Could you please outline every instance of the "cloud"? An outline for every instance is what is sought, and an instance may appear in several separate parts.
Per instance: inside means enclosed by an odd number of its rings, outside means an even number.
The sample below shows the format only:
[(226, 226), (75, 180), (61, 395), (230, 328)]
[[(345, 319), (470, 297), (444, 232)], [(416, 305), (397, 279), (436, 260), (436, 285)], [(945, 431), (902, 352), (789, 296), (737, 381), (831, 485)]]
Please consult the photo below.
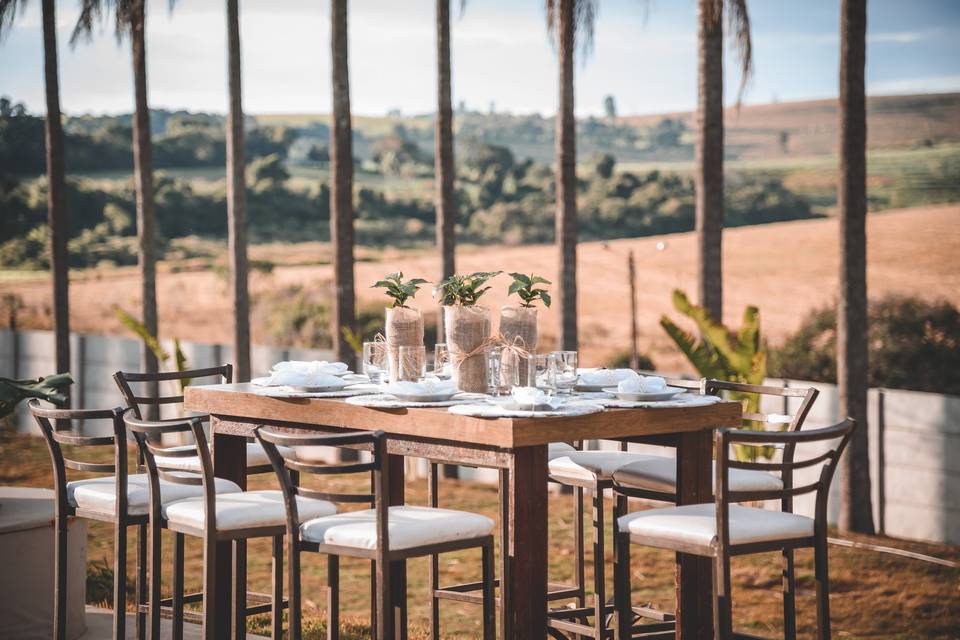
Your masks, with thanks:
[(867, 88), (868, 94), (896, 94), (929, 93), (956, 91), (960, 90), (960, 75), (943, 75), (941, 76), (927, 76), (892, 79), (869, 82)]

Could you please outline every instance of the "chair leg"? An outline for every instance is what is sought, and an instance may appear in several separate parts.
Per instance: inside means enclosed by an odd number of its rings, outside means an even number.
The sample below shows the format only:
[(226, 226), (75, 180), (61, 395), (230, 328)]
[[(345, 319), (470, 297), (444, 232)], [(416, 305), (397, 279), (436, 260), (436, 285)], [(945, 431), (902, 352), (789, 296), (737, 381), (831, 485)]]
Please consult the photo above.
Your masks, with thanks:
[(173, 640), (182, 640), (184, 627), (184, 577), (185, 535), (180, 533), (175, 533), (174, 548), (173, 575), (172, 616)]
[(824, 536), (818, 536), (815, 546), (815, 572), (817, 609), (817, 640), (829, 640), (831, 636), (830, 614), (829, 607), (829, 587), (827, 543)]
[(630, 541), (628, 532), (619, 532), (615, 524), (614, 529), (614, 595), (617, 626), (616, 627), (616, 640), (631, 640), (633, 614), (631, 604), (630, 555)]
[(67, 515), (59, 514), (56, 519), (55, 540), (55, 605), (53, 625), (56, 640), (65, 640), (67, 624), (66, 615), (68, 560), (67, 556), (68, 550), (68, 519)]
[(328, 640), (336, 640), (340, 637), (339, 630), (339, 556), (331, 554), (327, 556), (328, 565), (327, 578), (328, 585), (327, 594), (327, 612), (328, 616), (327, 625), (327, 636)]
[(732, 614), (730, 568), (730, 558), (724, 553), (720, 551), (713, 561), (713, 592), (714, 632), (716, 640), (727, 640), (732, 637)]
[(584, 491), (582, 487), (576, 486), (574, 490), (574, 544), (575, 572), (574, 581), (578, 592), (576, 598), (577, 606), (581, 608), (585, 607), (585, 534), (583, 521), (584, 513)]
[[(439, 587), (439, 554), (431, 554), (430, 559), (429, 590), (430, 596), (430, 640), (440, 640), (439, 619), (439, 600), (436, 596), (436, 591)], [(438, 465), (430, 462), (428, 481), (428, 507), (438, 508)]]
[(114, 640), (125, 640), (126, 579), (127, 541), (127, 527), (122, 518), (115, 523), (114, 540), (114, 563), (113, 567), (114, 577), (114, 591), (113, 595), (114, 617), (114, 623), (113, 636)]
[(377, 596), (376, 606), (377, 614), (377, 640), (394, 640), (395, 636), (394, 630), (396, 623), (394, 616), (392, 597), (392, 582), (390, 568), (390, 563), (387, 559), (381, 560), (377, 559), (376, 564), (376, 574)]
[(496, 634), (496, 610), (494, 580), (494, 556), (493, 543), (491, 542), (481, 547), (482, 559), (482, 574), (483, 596), (482, 608), (483, 614), (483, 640), (495, 640)]
[(234, 566), (233, 602), (232, 637), (236, 640), (242, 640), (246, 637), (247, 579), (246, 550), (246, 540), (238, 539), (233, 542), (233, 562)]
[(593, 555), (594, 587), (594, 638), (602, 639), (606, 631), (605, 611), (606, 607), (605, 574), (604, 503), (604, 497), (602, 488), (594, 488), (592, 492), (593, 500), (593, 528), (594, 532)]
[(137, 546), (136, 561), (137, 565), (136, 594), (137, 609), (136, 620), (136, 634), (137, 640), (145, 640), (146, 636), (146, 612), (141, 608), (147, 603), (147, 559), (146, 555), (147, 525), (142, 524), (137, 526)]
[(782, 553), (783, 571), (782, 585), (783, 593), (784, 635), (784, 640), (796, 640), (795, 578), (794, 555), (793, 549), (784, 549)]
[(282, 632), (283, 622), (282, 618), (283, 604), (283, 536), (275, 536), (272, 540), (272, 576), (271, 609), (272, 623), (271, 636), (272, 640), (282, 640)]
[(217, 627), (216, 610), (216, 593), (217, 589), (216, 570), (217, 559), (216, 549), (217, 545), (216, 538), (208, 531), (204, 538), (204, 555), (203, 559), (204, 565), (203, 596), (203, 623), (202, 634), (205, 640), (215, 640)]
[(149, 543), (148, 547), (149, 559), (149, 588), (150, 634), (151, 640), (160, 640), (161, 605), (161, 581), (162, 571), (161, 538), (162, 530), (158, 523), (151, 522), (149, 526)]
[(298, 541), (292, 535), (288, 541), (288, 603), (288, 638), (295, 639), (301, 637), (300, 564)]
[(377, 638), (378, 620), (378, 613), (377, 604), (378, 598), (376, 561), (370, 561), (370, 591), (371, 613), (371, 638)]

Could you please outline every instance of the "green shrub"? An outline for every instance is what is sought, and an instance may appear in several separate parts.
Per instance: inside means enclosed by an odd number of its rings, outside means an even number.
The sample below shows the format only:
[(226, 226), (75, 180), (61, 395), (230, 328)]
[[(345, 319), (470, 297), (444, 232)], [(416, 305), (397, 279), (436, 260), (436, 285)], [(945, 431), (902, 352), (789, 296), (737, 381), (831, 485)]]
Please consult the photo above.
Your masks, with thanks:
[[(960, 395), (960, 310), (945, 301), (929, 303), (915, 298), (894, 296), (870, 303), (869, 309), (869, 386), (905, 389)], [(832, 383), (836, 383), (836, 309), (832, 307), (816, 310), (809, 314), (800, 327), (782, 346), (770, 349), (770, 372), (773, 376)]]

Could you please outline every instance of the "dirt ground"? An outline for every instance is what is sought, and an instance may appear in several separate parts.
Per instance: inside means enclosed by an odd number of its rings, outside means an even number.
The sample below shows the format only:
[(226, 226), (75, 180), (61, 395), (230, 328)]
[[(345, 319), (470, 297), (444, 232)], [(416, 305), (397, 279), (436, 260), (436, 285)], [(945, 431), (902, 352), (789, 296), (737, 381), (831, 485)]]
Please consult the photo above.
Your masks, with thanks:
[[(695, 236), (691, 233), (580, 244), (578, 281), (582, 363), (603, 364), (629, 348), (629, 304), (626, 255), (634, 250), (637, 263), (640, 348), (664, 371), (684, 371), (688, 366), (658, 325), (661, 314), (677, 315), (671, 308), (670, 291), (679, 287), (695, 298)], [(724, 320), (736, 327), (746, 304), (760, 307), (763, 335), (776, 345), (798, 326), (809, 311), (835, 301), (839, 266), (837, 221), (831, 218), (728, 229), (724, 235)], [(871, 298), (899, 294), (946, 300), (960, 306), (960, 204), (871, 213), (868, 222), (868, 288)], [(226, 281), (211, 269), (191, 270), (162, 264), (158, 281), (161, 336), (204, 342), (229, 342), (230, 330)], [(140, 295), (135, 268), (81, 271), (71, 277), (71, 325), (75, 331), (104, 334), (124, 333), (111, 308), (116, 304), (135, 313)], [(329, 247), (317, 244), (255, 246), (251, 255), (277, 263), (271, 274), (253, 273), (251, 287), (253, 299), (292, 283), (329, 290), (330, 267), (325, 265)], [(458, 253), (458, 271), (493, 270), (536, 272), (556, 281), (557, 254), (553, 246), (463, 247)], [(364, 251), (355, 271), (359, 304), (376, 304), (385, 299), (368, 285), (386, 273), (399, 270), (410, 276), (436, 277), (439, 262), (433, 252), (389, 250), (375, 255)], [(21, 312), (20, 326), (50, 327), (50, 292), (45, 276), (14, 277), (9, 274), (0, 280), (0, 293), (17, 292), (29, 308)], [(541, 311), (541, 336), (548, 347), (556, 334), (556, 309)], [(508, 278), (502, 275), (484, 301), (494, 308), (505, 302)], [(414, 304), (428, 314), (438, 308), (425, 290)], [(254, 342), (270, 343), (263, 327), (254, 324)]]
[[(901, 639), (925, 638), (960, 639), (960, 569), (867, 550), (831, 546), (829, 551), (833, 637)], [(734, 559), (732, 576), (735, 629), (763, 637), (782, 637), (780, 554), (758, 554)], [(41, 439), (0, 433), (0, 485), (52, 487), (49, 457)], [(633, 602), (650, 602), (663, 609), (674, 610), (674, 554), (634, 545), (631, 551)], [(569, 583), (573, 574), (573, 512), (571, 496), (551, 494), (549, 506), (550, 555), (549, 580)], [(348, 639), (367, 637), (364, 628), (369, 616), (369, 563), (347, 560), (341, 565), (341, 606)], [(324, 611), (325, 561), (313, 554), (304, 554), (302, 589), (308, 623), (306, 640), (319, 640)], [(497, 519), (497, 492), (493, 486), (450, 480), (441, 481), (440, 506), (479, 512)], [(411, 639), (428, 639), (428, 562), (422, 559), (408, 562)], [(809, 549), (797, 551), (798, 638), (812, 638), (815, 634), (813, 559)], [(441, 626), (443, 638), (479, 638), (479, 606), (446, 602), (441, 604)], [(475, 550), (441, 556), (441, 578), (443, 585), (479, 580), (479, 556)], [(270, 554), (268, 541), (256, 540), (249, 543), (249, 589), (262, 592), (269, 591)], [(853, 539), (914, 551), (956, 562), (960, 561), (960, 547), (908, 542), (886, 538), (858, 536)], [(90, 523), (88, 563), (109, 567), (112, 560), (112, 528), (104, 523)], [(199, 589), (202, 576), (202, 546), (197, 538), (186, 539), (186, 587), (189, 592)], [(426, 504), (426, 488), (424, 480), (407, 480), (406, 497), (411, 504)], [(169, 594), (172, 538), (164, 534), (164, 594)], [(365, 478), (331, 481), (328, 491), (359, 490)], [(275, 488), (277, 482), (271, 474), (251, 477), (250, 488)], [(107, 461), (111, 452), (103, 451), (78, 459)], [(611, 581), (612, 546), (607, 542), (605, 564)], [(132, 546), (129, 553), (131, 570), (135, 556)], [(589, 567), (592, 545), (587, 544)], [(93, 594), (88, 580), (88, 600)]]

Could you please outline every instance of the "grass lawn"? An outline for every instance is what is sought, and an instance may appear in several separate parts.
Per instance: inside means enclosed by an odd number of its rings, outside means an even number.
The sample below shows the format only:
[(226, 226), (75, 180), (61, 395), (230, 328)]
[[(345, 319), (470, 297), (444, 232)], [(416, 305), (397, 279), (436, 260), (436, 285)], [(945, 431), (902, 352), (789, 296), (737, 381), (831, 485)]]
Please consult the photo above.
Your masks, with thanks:
[[(839, 638), (960, 638), (960, 569), (858, 549), (830, 547), (833, 636)], [(733, 559), (734, 615), (737, 629), (774, 638), (782, 633), (779, 558), (777, 553)], [(0, 434), (0, 483), (7, 485), (51, 487), (49, 456), (40, 438)], [(673, 554), (634, 546), (632, 552), (634, 603), (649, 602), (666, 609), (673, 609)], [(369, 562), (346, 559), (341, 564), (342, 615), (346, 638), (366, 637), (364, 623), (369, 614)], [(573, 572), (572, 501), (569, 495), (550, 494), (550, 581), (570, 580)], [(307, 638), (321, 638), (324, 614), (322, 609), (325, 561), (312, 553), (303, 555), (303, 593)], [(447, 480), (441, 482), (441, 506), (481, 512), (496, 519), (498, 497), (494, 486)], [(408, 562), (411, 638), (426, 638), (428, 560), (422, 559)], [(799, 637), (812, 637), (815, 629), (812, 552), (804, 550), (797, 553)], [(441, 623), (444, 638), (479, 637), (479, 607), (446, 602), (441, 604)], [(441, 556), (441, 580), (446, 583), (479, 580), (479, 552), (471, 551)], [(269, 591), (270, 555), (267, 541), (253, 541), (249, 547), (249, 578), (251, 591)], [(88, 564), (101, 570), (111, 562), (111, 527), (91, 522)], [(960, 562), (960, 548), (858, 536), (854, 539), (915, 551)], [(199, 590), (202, 561), (200, 540), (187, 538), (187, 590)], [(425, 480), (407, 480), (407, 502), (426, 504)], [(106, 593), (103, 577), (88, 579), (88, 600), (100, 604)], [(169, 587), (172, 538), (164, 533), (165, 589)], [(276, 487), (275, 479), (270, 474), (251, 478), (250, 488)], [(358, 478), (337, 480), (338, 490), (367, 482)], [(268, 620), (251, 620), (251, 630), (268, 630)], [(101, 449), (82, 459), (108, 459), (109, 453)], [(612, 548), (608, 545), (607, 570), (612, 566)]]

